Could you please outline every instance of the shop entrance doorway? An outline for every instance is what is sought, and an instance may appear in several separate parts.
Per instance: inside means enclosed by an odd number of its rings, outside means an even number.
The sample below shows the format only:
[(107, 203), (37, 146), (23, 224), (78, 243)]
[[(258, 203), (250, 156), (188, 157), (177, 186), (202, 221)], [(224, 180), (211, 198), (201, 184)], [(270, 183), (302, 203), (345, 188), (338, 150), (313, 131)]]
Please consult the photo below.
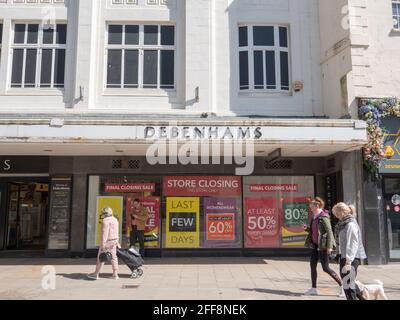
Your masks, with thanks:
[(44, 250), (46, 243), (47, 217), (49, 197), (49, 185), (47, 181), (43, 182), (32, 182), (14, 181), (7, 184), (7, 202), (5, 207), (6, 213), (5, 246), (5, 250)]
[(390, 256), (391, 260), (400, 260), (400, 178), (385, 178), (384, 181), (384, 191), (385, 196), (387, 217), (388, 229), (388, 233)]

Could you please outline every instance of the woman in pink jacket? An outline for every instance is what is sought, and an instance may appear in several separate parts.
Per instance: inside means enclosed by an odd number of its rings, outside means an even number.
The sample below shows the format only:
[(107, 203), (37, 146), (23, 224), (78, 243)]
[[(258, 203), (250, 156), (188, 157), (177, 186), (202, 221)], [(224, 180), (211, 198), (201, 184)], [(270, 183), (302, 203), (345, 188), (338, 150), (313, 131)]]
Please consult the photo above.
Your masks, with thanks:
[(88, 278), (94, 280), (98, 280), (100, 272), (105, 263), (100, 262), (99, 257), (102, 252), (109, 252), (112, 254), (112, 258), (111, 262), (113, 271), (112, 279), (118, 280), (118, 260), (116, 251), (119, 246), (119, 223), (117, 219), (113, 216), (113, 212), (111, 208), (104, 208), (101, 215), (102, 219), (100, 237), (100, 246), (98, 254), (97, 261), (96, 269), (94, 273), (88, 275)]

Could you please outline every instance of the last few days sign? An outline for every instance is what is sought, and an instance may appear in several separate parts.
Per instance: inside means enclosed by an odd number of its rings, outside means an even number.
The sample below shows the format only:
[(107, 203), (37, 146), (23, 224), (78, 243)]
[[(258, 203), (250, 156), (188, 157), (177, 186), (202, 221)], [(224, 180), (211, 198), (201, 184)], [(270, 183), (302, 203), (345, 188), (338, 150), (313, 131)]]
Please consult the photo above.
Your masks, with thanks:
[(167, 199), (167, 219), (166, 248), (200, 248), (200, 199), (197, 197), (171, 197)]

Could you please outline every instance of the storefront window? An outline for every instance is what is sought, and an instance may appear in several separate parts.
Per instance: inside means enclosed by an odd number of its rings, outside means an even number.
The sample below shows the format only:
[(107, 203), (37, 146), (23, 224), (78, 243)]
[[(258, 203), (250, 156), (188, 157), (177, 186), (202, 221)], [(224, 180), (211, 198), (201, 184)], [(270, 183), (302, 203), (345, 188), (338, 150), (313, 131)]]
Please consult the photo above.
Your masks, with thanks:
[(314, 196), (314, 179), (310, 176), (297, 177), (287, 176), (278, 177), (266, 176), (264, 177), (245, 177), (243, 183), (244, 211), (244, 232), (245, 248), (303, 248), (305, 240), (307, 235), (304, 231), (303, 224), (308, 224), (310, 216), (308, 204), (310, 198)]
[(205, 248), (242, 248), (242, 198), (241, 177), (217, 176), (170, 176), (163, 179), (163, 193), (166, 209), (162, 216), (163, 234), (163, 248), (179, 249), (184, 248), (194, 249)]
[(148, 209), (149, 217), (146, 223), (145, 236), (145, 246), (147, 249), (156, 248), (160, 248), (160, 178), (156, 177), (116, 176), (90, 176), (89, 181), (89, 196), (87, 230), (87, 248), (91, 249), (99, 247), (101, 221), (100, 216), (101, 209), (105, 207), (110, 207), (114, 210), (114, 215), (120, 222), (121, 245), (124, 247), (129, 247), (130, 243), (129, 239), (131, 230), (130, 215), (133, 203), (135, 199), (139, 199), (141, 205)]
[(120, 223), (121, 243), (123, 247), (129, 247), (130, 225), (129, 219), (134, 199), (138, 199), (150, 212), (145, 231), (145, 245), (146, 249), (157, 248), (173, 249), (272, 248), (303, 248), (306, 236), (302, 224), (308, 224), (310, 217), (308, 202), (314, 195), (314, 178), (310, 176), (274, 176), (247, 177), (227, 176), (175, 176), (153, 177), (121, 176), (90, 176), (89, 181), (89, 198), (87, 232), (87, 249), (99, 247), (100, 222), (100, 210), (105, 207), (111, 207)]

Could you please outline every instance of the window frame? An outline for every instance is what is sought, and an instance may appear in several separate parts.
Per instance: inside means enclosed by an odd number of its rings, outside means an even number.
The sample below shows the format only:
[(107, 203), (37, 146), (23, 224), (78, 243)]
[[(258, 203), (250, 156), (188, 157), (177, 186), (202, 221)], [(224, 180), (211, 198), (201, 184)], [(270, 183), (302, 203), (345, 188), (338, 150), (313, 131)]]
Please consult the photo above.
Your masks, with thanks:
[[(392, 0), (392, 11), (393, 25), (393, 29), (397, 31), (400, 31), (400, 0)], [(397, 7), (397, 14), (395, 15), (393, 11), (394, 7)], [(395, 19), (397, 22), (397, 24), (394, 24)]]
[[(275, 94), (292, 95), (292, 72), (291, 53), (290, 26), (286, 24), (247, 23), (239, 23), (237, 26), (237, 42), (239, 67), (238, 72), (238, 90), (239, 94), (245, 94), (249, 93), (254, 94)], [(256, 27), (274, 27), (274, 46), (258, 46), (254, 45), (253, 28)], [(254, 62), (254, 51), (263, 51), (263, 89), (256, 89), (255, 81)], [(266, 63), (266, 51), (273, 51), (275, 54), (275, 89), (268, 89)], [(241, 86), (240, 81), (240, 52), (248, 52), (248, 86)], [(284, 90), (281, 81), (282, 77), (281, 70), (281, 52), (286, 52), (288, 55), (288, 90)], [(239, 38), (240, 28), (242, 27), (247, 27), (247, 46), (240, 46)], [(280, 47), (280, 39), (279, 28), (281, 27), (286, 28), (287, 32), (287, 47)], [(243, 87), (249, 87), (247, 89)]]
[(0, 21), (0, 64), (1, 62), (1, 51), (3, 47), (3, 34), (4, 26), (3, 21)]
[[(177, 44), (178, 40), (177, 27), (175, 23), (167, 22), (149, 22), (131, 21), (127, 22), (107, 21), (105, 27), (104, 49), (103, 78), (103, 82), (102, 86), (105, 94), (112, 92), (126, 93), (130, 92), (135, 93), (175, 93), (177, 92)], [(144, 87), (143, 79), (144, 59), (144, 51), (150, 51), (153, 50), (157, 51), (157, 87), (153, 88), (151, 87), (148, 88)], [(174, 83), (172, 88), (161, 88), (161, 50), (172, 50), (174, 53)], [(125, 87), (130, 85), (125, 83), (125, 52), (128, 50), (138, 50), (138, 76), (137, 87)], [(109, 50), (122, 50), (121, 61), (121, 84), (109, 86), (108, 81), (108, 66)], [(157, 45), (144, 45), (144, 26), (158, 26)], [(161, 45), (161, 26), (169, 26), (174, 27), (174, 45)], [(139, 26), (139, 42), (137, 45), (125, 44), (126, 34), (126, 26)], [(109, 26), (122, 26), (122, 44), (109, 44)]]
[(3, 36), (4, 28), (4, 24), (2, 20), (0, 20), (0, 67), (1, 65), (2, 49), (3, 49), (2, 44), (3, 46)]
[[(67, 54), (68, 32), (68, 23), (64, 20), (58, 20), (53, 24), (45, 24), (39, 21), (14, 20), (11, 25), (10, 40), (10, 61), (8, 89), (13, 90), (58, 91), (64, 91), (66, 86)], [(26, 68), (26, 51), (30, 49), (36, 50), (36, 59), (35, 82), (34, 86), (26, 86), (25, 80)], [(41, 80), (42, 72), (42, 54), (43, 50), (52, 50), (51, 77), (50, 86), (42, 86)], [(23, 62), (21, 80), (21, 86), (16, 86), (12, 81), (13, 70), (14, 52), (17, 49), (23, 50)], [(55, 66), (56, 50), (64, 50), (64, 84), (56, 84), (54, 79), (55, 73)], [(27, 29), (29, 25), (38, 25), (38, 30), (37, 43), (27, 43), (28, 35)], [(43, 41), (44, 30), (46, 25), (50, 25), (54, 27), (53, 38), (53, 44), (44, 44)], [(24, 39), (24, 43), (15, 43), (15, 25), (25, 25)], [(57, 44), (57, 25), (65, 25), (66, 31), (66, 35), (65, 44)]]

